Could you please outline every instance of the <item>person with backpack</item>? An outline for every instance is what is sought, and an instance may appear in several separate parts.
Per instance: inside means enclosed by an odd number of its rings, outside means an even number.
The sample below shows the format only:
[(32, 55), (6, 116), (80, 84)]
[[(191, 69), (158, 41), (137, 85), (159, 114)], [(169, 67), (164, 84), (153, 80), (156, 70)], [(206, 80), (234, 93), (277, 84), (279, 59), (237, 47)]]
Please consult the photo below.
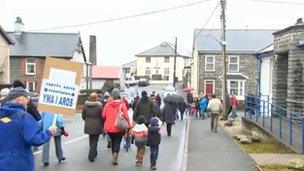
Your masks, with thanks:
[(156, 170), (156, 162), (158, 157), (159, 147), (161, 141), (161, 137), (159, 124), (159, 120), (155, 117), (154, 117), (150, 119), (150, 124), (148, 128), (148, 135), (147, 142), (147, 146), (149, 146), (150, 150), (150, 169), (152, 170)]
[(136, 166), (141, 166), (143, 162), (143, 158), (145, 153), (146, 145), (148, 130), (145, 124), (145, 119), (142, 115), (137, 118), (137, 122), (132, 130), (131, 134), (134, 138), (135, 140), (135, 144), (137, 148), (136, 159)]

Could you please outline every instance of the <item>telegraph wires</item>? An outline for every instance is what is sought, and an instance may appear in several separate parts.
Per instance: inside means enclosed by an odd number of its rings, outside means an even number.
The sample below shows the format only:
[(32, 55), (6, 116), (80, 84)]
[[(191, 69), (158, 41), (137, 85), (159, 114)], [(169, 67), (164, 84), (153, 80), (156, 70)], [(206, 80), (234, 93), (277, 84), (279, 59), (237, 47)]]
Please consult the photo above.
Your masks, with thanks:
[(64, 29), (69, 28), (86, 26), (91, 25), (102, 23), (106, 23), (116, 21), (122, 20), (139, 17), (148, 15), (160, 13), (165, 12), (182, 8), (193, 6), (210, 1), (213, 1), (211, 0), (203, 0), (199, 1), (183, 5), (173, 7), (169, 8), (152, 11), (143, 13), (137, 14), (121, 17), (107, 19), (91, 22), (78, 24), (62, 26), (45, 28), (40, 29), (28, 30), (31, 31), (40, 31), (53, 30)]

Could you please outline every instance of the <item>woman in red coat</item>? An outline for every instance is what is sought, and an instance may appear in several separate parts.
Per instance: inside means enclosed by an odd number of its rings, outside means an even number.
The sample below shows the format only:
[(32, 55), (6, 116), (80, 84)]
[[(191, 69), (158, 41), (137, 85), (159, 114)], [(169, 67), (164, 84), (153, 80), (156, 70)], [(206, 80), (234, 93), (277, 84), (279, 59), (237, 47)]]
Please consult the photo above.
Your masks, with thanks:
[(105, 120), (104, 129), (108, 134), (109, 135), (112, 142), (112, 148), (111, 146), (112, 152), (112, 159), (113, 165), (118, 165), (117, 161), (120, 148), (121, 141), (124, 134), (124, 131), (121, 130), (115, 127), (116, 118), (117, 118), (119, 111), (120, 110), (121, 110), (124, 116), (130, 124), (130, 121), (127, 108), (125, 104), (120, 98), (119, 94), (119, 90), (115, 88), (112, 92), (112, 98), (108, 100), (108, 101), (104, 108), (102, 115)]

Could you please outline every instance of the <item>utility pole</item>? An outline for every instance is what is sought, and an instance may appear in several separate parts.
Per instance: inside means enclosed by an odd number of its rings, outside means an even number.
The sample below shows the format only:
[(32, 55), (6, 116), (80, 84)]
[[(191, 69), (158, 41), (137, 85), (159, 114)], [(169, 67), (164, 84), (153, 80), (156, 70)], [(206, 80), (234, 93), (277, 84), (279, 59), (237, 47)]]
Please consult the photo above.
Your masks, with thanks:
[(222, 90), (223, 108), (223, 113), (224, 119), (227, 119), (227, 72), (227, 65), (226, 48), (226, 18), (225, 14), (226, 6), (226, 0), (220, 0), (221, 4), (221, 15), (222, 33), (222, 37), (221, 35), (222, 41), (221, 40), (222, 50), (222, 54), (223, 70), (223, 74), (222, 78), (223, 78)]
[(175, 87), (176, 82), (175, 84), (176, 79), (175, 81), (176, 73), (176, 65), (177, 51), (177, 37), (175, 37), (175, 42), (174, 57), (174, 63), (173, 78), (173, 86)]

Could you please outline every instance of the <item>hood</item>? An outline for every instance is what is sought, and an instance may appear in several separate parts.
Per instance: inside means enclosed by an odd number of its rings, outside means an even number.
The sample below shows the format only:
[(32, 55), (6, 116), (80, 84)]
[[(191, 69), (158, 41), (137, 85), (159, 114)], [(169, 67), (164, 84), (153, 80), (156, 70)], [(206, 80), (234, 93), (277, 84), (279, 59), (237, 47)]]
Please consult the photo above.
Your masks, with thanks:
[(137, 132), (147, 131), (148, 130), (145, 124), (136, 124), (132, 131)]
[(101, 102), (97, 101), (93, 102), (94, 101), (87, 101), (86, 100), (85, 105), (89, 107), (101, 106), (102, 105)]
[(158, 133), (160, 129), (158, 126), (150, 126), (149, 128), (149, 132), (152, 133)]
[(109, 102), (108, 100), (107, 105), (108, 105), (114, 108), (118, 107), (121, 103), (124, 103), (119, 99), (114, 100), (112, 97), (110, 100), (109, 98)]
[(0, 109), (0, 117), (10, 116), (11, 115), (21, 110), (26, 111), (26, 110), (22, 105), (15, 103), (9, 102), (7, 102), (3, 104)]

